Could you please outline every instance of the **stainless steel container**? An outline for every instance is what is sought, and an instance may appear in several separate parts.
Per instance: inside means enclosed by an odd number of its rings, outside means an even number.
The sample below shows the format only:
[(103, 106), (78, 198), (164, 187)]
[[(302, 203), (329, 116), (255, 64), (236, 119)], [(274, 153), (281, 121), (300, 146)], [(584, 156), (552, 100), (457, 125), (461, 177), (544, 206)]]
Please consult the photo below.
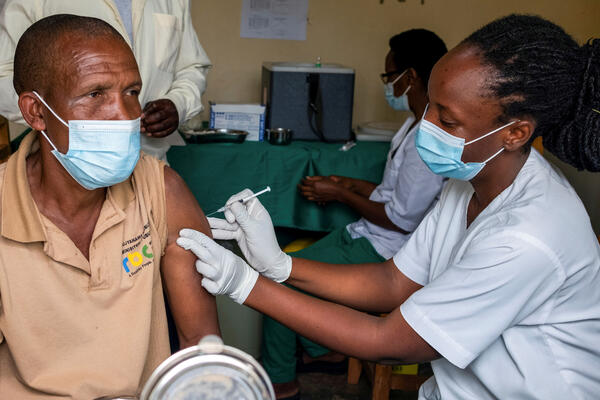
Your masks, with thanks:
[(286, 145), (290, 143), (292, 139), (293, 132), (291, 129), (279, 128), (275, 128), (271, 129), (265, 129), (266, 137), (267, 141), (271, 144), (280, 145)]
[(224, 344), (218, 336), (209, 335), (202, 339), (198, 345), (179, 351), (160, 364), (147, 381), (140, 396), (140, 400), (183, 400), (187, 399), (204, 400), (219, 400), (223, 399), (240, 400), (275, 400), (273, 388), (268, 376), (262, 367), (254, 358), (242, 351)]
[(186, 129), (181, 128), (180, 131), (183, 135), (186, 142), (191, 143), (225, 142), (238, 143), (243, 143), (249, 133), (241, 130), (227, 129), (223, 128), (217, 129), (204, 129), (200, 130)]

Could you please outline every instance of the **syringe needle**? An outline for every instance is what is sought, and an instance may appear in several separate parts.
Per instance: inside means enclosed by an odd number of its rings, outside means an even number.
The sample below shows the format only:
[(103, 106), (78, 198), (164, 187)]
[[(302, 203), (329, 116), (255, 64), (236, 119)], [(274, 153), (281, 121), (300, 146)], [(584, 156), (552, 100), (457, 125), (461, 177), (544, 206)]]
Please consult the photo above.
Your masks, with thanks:
[[(267, 192), (270, 192), (271, 190), (270, 186), (267, 186), (266, 188), (249, 196), (239, 200), (237, 200), (243, 204), (244, 204), (248, 201), (258, 196)], [(229, 204), (228, 204), (211, 213), (206, 215), (207, 217), (213, 215), (217, 213), (224, 212), (229, 206)]]

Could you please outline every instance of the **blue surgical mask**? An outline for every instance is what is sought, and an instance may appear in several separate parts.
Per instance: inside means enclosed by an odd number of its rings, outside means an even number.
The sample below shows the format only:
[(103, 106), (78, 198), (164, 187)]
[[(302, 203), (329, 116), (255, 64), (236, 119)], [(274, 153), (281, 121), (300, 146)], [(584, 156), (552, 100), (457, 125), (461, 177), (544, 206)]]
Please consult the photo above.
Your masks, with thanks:
[(462, 180), (471, 180), (483, 169), (486, 164), (502, 152), (505, 148), (502, 148), (486, 160), (482, 162), (471, 162), (465, 163), (461, 161), (464, 147), (484, 138), (505, 128), (518, 121), (513, 121), (502, 126), (475, 139), (465, 143), (464, 138), (460, 138), (450, 134), (434, 124), (424, 119), (426, 109), (424, 115), (420, 123), (416, 136), (416, 147), (420, 157), (433, 173), (442, 176)]
[(80, 185), (89, 190), (111, 186), (127, 179), (133, 171), (140, 155), (140, 118), (132, 120), (70, 120), (68, 124), (57, 115), (42, 98), (39, 93), (33, 92), (55, 117), (69, 129), (69, 147), (66, 154), (60, 153), (44, 131), (40, 131), (53, 148), (52, 153), (66, 170)]
[(397, 81), (405, 74), (407, 70), (404, 70), (395, 80), (384, 85), (384, 94), (387, 101), (390, 106), (394, 109), (400, 111), (408, 111), (410, 110), (407, 93), (411, 89), (411, 85), (408, 86), (402, 95), (398, 97), (394, 96), (394, 86)]

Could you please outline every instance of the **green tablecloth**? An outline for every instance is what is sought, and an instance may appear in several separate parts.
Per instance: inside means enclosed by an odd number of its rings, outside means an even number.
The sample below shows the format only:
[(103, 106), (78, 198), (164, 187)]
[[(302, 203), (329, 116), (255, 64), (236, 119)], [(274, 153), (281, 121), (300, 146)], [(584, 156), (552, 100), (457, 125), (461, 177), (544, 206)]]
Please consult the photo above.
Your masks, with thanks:
[(287, 146), (276, 146), (263, 142), (254, 142), (249, 141), (241, 144), (223, 143), (191, 144), (171, 147), (167, 155), (170, 165), (185, 179), (206, 214), (220, 208), (231, 195), (247, 188), (257, 191), (269, 185), (273, 190), (259, 198), (270, 213), (275, 226), (315, 231), (330, 231), (358, 219), (359, 215), (344, 205), (337, 203), (320, 206), (303, 198), (298, 192), (296, 186), (303, 177), (309, 175), (343, 175), (380, 183), (390, 143), (384, 142), (361, 142), (347, 152), (339, 151), (341, 144), (333, 144), (303, 141), (296, 141)]

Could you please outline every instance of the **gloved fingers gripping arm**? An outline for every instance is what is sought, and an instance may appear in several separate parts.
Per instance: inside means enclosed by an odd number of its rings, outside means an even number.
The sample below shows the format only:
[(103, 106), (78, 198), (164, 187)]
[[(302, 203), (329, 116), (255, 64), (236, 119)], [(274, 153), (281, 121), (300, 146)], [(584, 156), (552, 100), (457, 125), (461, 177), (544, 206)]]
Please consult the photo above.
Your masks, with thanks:
[[(268, 278), (277, 282), (283, 282), (290, 276), (292, 265), (292, 259), (282, 251), (278, 244), (270, 215), (257, 198), (252, 199), (243, 204), (239, 200), (252, 195), (251, 191), (246, 189), (230, 198), (227, 202), (229, 206), (225, 212), (225, 217), (230, 224), (237, 223), (240, 229), (236, 239), (244, 255), (252, 267)], [(221, 221), (216, 228), (221, 231), (226, 227)], [(217, 232), (216, 236), (226, 236), (221, 232)]]
[(238, 303), (243, 304), (256, 283), (259, 274), (249, 266), (240, 258), (228, 250), (220, 246), (207, 236), (197, 231), (190, 229), (184, 229), (180, 231), (180, 236), (177, 240), (178, 245), (187, 250), (191, 250), (198, 258), (195, 265), (198, 272), (203, 275), (202, 286), (213, 295), (225, 294)]

